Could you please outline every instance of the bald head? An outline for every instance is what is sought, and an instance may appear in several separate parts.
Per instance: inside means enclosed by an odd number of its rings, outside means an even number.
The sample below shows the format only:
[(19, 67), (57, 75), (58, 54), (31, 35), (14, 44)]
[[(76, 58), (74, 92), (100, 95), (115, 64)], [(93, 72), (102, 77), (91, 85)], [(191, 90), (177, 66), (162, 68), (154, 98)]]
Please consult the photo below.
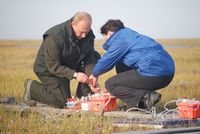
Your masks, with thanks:
[(90, 15), (91, 14), (89, 14), (85, 12), (77, 12), (72, 18), (72, 22), (75, 23), (77, 23), (83, 20), (86, 21), (90, 22), (91, 23), (92, 23), (92, 19)]
[(73, 16), (71, 24), (74, 32), (77, 39), (82, 39), (86, 37), (89, 32), (91, 28), (92, 20), (91, 16), (88, 13), (84, 12), (78, 12)]

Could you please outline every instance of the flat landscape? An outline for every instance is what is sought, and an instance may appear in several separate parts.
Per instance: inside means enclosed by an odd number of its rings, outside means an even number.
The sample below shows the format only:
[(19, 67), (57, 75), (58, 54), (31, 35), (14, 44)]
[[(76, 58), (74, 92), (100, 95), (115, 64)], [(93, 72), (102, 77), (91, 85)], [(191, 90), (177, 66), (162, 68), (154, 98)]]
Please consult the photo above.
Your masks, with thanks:
[[(175, 62), (176, 72), (173, 80), (169, 86), (158, 91), (162, 94), (162, 100), (155, 106), (159, 111), (163, 110), (164, 104), (172, 100), (176, 100), (183, 97), (200, 100), (200, 39), (158, 39), (157, 41), (161, 43), (172, 56)], [(56, 123), (60, 123), (55, 125), (55, 121), (47, 121), (41, 122), (40, 117), (36, 114), (32, 114), (26, 118), (22, 118), (17, 113), (5, 111), (3, 107), (0, 104), (0, 133), (16, 133), (14, 134), (23, 133), (84, 133), (93, 133), (97, 134), (104, 133), (112, 133), (118, 131), (118, 129), (112, 127), (112, 119), (108, 118), (89, 116), (77, 116), (75, 115), (62, 120), (57, 121)], [(35, 75), (32, 70), (32, 67), (38, 50), (41, 43), (41, 40), (1, 40), (0, 43), (0, 97), (10, 96), (14, 96), (16, 98), (17, 102), (21, 102), (24, 89), (23, 86), (25, 79), (29, 78), (33, 79), (37, 79)], [(107, 79), (115, 74), (114, 69), (109, 72), (99, 77), (99, 84), (103, 87), (106, 80)], [(105, 52), (101, 49), (102, 40), (96, 40), (95, 45), (96, 49), (102, 54)], [(77, 82), (73, 81), (71, 84), (72, 95), (75, 95)], [(130, 130), (140, 130), (146, 128), (140, 128), (134, 127)]]

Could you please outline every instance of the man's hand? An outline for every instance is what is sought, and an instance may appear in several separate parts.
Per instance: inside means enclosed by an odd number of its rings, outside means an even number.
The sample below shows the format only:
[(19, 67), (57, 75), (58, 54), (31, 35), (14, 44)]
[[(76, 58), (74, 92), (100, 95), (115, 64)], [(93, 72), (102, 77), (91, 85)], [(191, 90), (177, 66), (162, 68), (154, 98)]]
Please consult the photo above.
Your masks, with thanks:
[(77, 74), (76, 80), (82, 83), (87, 83), (88, 81), (88, 77), (85, 73), (79, 72)]
[(96, 93), (100, 92), (100, 87), (98, 83), (97, 86), (94, 87), (90, 85), (89, 86), (92, 91), (92, 92)]
[(98, 78), (92, 75), (90, 75), (88, 83), (88, 85), (95, 87), (97, 86), (97, 84)]
[(93, 76), (92, 74), (89, 78), (88, 83), (89, 86), (94, 93), (100, 92), (100, 87), (98, 83), (97, 84), (98, 78)]

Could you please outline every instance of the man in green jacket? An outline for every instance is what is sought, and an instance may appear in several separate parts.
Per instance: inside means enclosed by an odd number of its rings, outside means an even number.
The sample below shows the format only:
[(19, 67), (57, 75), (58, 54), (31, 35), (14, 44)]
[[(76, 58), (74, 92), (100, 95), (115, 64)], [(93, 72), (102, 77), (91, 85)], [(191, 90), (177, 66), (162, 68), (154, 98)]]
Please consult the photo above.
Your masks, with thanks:
[(92, 19), (88, 13), (84, 12), (78, 12), (70, 19), (63, 23), (57, 25), (49, 29), (43, 36), (43, 41), (37, 55), (34, 65), (34, 71), (41, 83), (37, 81), (33, 80), (27, 79), (24, 84), (25, 90), (23, 98), (26, 103), (33, 100), (44, 103), (57, 108), (64, 108), (65, 104), (67, 98), (71, 98), (70, 87), (70, 80), (75, 79), (79, 82), (76, 94), (79, 98), (86, 95), (92, 92), (87, 84), (88, 80), (88, 77), (91, 73), (93, 67), (97, 61), (101, 57), (94, 49), (94, 39), (95, 37), (91, 29)]

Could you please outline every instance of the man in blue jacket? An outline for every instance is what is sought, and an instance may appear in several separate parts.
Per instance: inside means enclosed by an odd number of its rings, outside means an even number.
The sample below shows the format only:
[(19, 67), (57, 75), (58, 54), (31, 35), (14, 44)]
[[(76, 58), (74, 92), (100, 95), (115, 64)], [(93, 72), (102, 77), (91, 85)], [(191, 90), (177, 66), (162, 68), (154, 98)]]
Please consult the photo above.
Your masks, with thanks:
[(101, 28), (101, 34), (105, 37), (106, 41), (103, 47), (107, 52), (103, 56), (97, 63), (93, 69), (92, 75), (90, 77), (91, 81), (90, 86), (93, 92), (98, 92), (98, 88), (94, 88), (97, 82), (98, 76), (110, 70), (115, 66), (116, 68), (117, 75), (114, 76), (108, 79), (105, 84), (106, 89), (113, 95), (120, 99), (132, 107), (136, 107), (143, 108), (148, 110), (152, 108), (161, 98), (161, 94), (154, 91), (166, 87), (170, 83), (173, 78), (175, 70), (174, 62), (172, 58), (163, 48), (160, 44), (151, 38), (144, 35), (138, 33), (129, 28), (124, 27), (123, 23), (119, 20), (108, 20)]

